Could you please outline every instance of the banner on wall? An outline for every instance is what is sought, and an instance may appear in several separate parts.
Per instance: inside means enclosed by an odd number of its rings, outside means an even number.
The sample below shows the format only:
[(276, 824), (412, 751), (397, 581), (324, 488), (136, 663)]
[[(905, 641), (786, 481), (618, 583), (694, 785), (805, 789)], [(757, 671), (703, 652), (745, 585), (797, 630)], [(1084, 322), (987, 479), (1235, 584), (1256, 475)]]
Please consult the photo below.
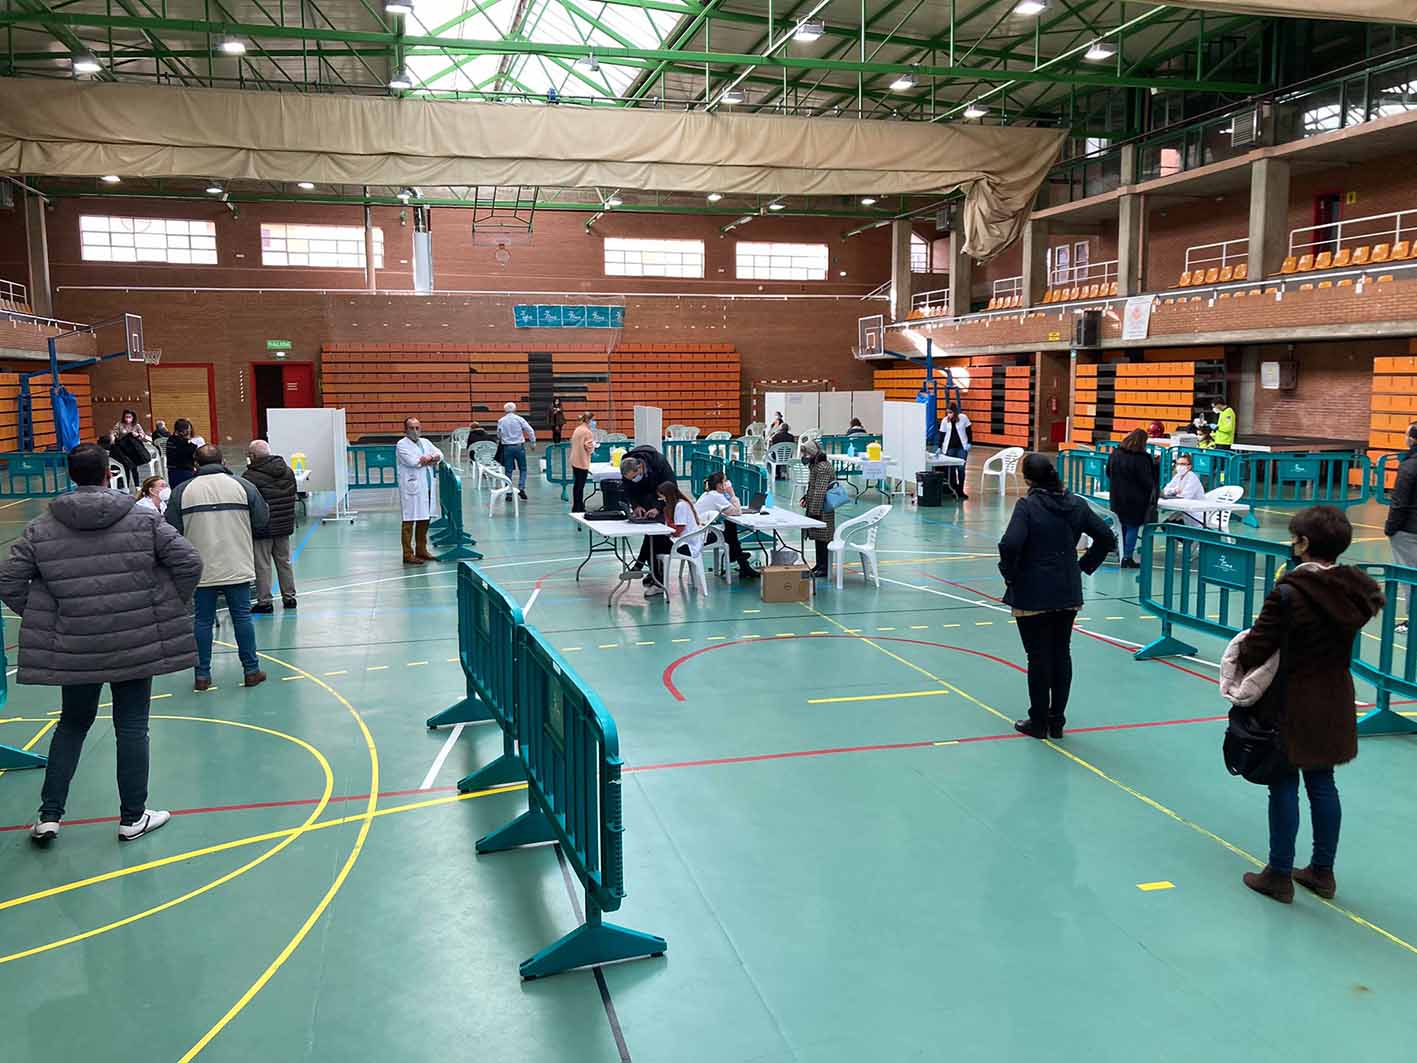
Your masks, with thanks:
[(622, 329), (624, 325), (624, 307), (589, 304), (516, 304), (514, 308), (514, 327), (519, 328), (567, 328)]
[(1122, 340), (1135, 340), (1146, 339), (1149, 334), (1149, 326), (1154, 300), (1152, 295), (1129, 297), (1125, 305), (1122, 330)]

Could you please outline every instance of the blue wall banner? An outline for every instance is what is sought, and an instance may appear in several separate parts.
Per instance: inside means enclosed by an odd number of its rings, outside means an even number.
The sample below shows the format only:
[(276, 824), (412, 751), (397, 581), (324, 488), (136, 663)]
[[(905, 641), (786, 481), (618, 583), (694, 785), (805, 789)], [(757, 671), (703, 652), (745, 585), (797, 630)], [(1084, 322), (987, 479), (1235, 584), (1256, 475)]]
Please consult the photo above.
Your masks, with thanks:
[(574, 304), (564, 305), (542, 304), (516, 304), (514, 308), (514, 327), (519, 328), (571, 328), (620, 329), (624, 327), (624, 307), (598, 304)]

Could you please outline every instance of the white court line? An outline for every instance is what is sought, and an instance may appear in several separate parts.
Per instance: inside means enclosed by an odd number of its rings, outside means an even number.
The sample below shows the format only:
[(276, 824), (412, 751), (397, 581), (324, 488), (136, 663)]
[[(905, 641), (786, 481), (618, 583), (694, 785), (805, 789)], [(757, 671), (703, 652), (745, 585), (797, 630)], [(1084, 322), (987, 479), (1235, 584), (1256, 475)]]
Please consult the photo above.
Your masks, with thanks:
[(425, 790), (430, 788), (438, 775), (465, 725), (459, 722), (451, 730), (421, 784), (420, 789)]
[(528, 615), (538, 598), (541, 592), (541, 588), (536, 586), (522, 610), (524, 619)]
[[(420, 572), (363, 581), (331, 587), (326, 587), (304, 592), (301, 596), (306, 597), (315, 595), (391, 582), (420, 578), (432, 580), (456, 575), (456, 569), (430, 573)], [(582, 554), (573, 557), (543, 558), (512, 562), (505, 562), (479, 567), (486, 570), (523, 566), (533, 564), (583, 560)]]
[[(973, 599), (923, 586), (908, 583), (880, 576), (881, 581), (890, 583), (952, 599), (972, 606), (981, 607), (1011, 614), (1012, 610), (1007, 607), (981, 600)], [(1076, 630), (1103, 640), (1139, 650), (1144, 644), (1122, 639), (1114, 635), (1094, 631), (1078, 626)], [(1182, 656), (1181, 659), (1216, 668), (1221, 667), (1218, 663), (1195, 657)]]

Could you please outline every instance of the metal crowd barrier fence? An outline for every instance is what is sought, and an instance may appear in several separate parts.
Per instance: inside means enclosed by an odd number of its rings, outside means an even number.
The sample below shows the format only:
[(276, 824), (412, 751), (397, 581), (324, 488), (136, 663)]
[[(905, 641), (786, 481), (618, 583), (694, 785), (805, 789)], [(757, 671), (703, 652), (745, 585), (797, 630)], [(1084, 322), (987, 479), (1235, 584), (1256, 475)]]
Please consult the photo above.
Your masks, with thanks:
[[(744, 506), (749, 506), (755, 493), (761, 493), (766, 496), (771, 494), (771, 487), (767, 471), (761, 466), (743, 461), (730, 461), (725, 469), (728, 480), (732, 484), (736, 496)], [(739, 530), (739, 541), (745, 548), (764, 543), (772, 544), (774, 540), (771, 532)]]
[(349, 474), (349, 489), (398, 489), (396, 446), (381, 444), (348, 446)]
[(681, 440), (665, 439), (662, 444), (662, 452), (678, 480), (688, 479), (691, 475), (690, 463), (694, 454), (707, 453), (705, 442), (692, 440)]
[(690, 470), (690, 485), (691, 493), (696, 496), (704, 490), (707, 477), (714, 472), (726, 472), (727, 462), (724, 458), (712, 453), (696, 453), (691, 456), (689, 464)]
[(438, 561), (451, 561), (467, 559), (480, 559), (484, 555), (470, 548), (477, 542), (465, 529), (465, 517), (462, 499), (461, 475), (446, 461), (437, 465), (437, 487), (440, 506), (440, 516), (430, 527), (430, 538), (435, 545), (453, 547), (437, 557)]
[(883, 437), (879, 435), (865, 434), (843, 435), (823, 435), (819, 441), (824, 451), (829, 454), (837, 453), (848, 454), (854, 449), (856, 454), (864, 456), (867, 445), (872, 442), (883, 444)]
[(510, 596), (465, 561), (458, 566), (457, 585), (459, 659), (466, 681), (466, 696), (426, 721), (427, 727), (495, 720), (503, 733), (503, 753), (493, 761), (459, 781), (458, 788), (463, 793), (523, 781), (525, 774), (515, 746), (517, 737), (515, 656), (517, 630), (525, 624), (522, 609)]
[[(1164, 447), (1149, 446), (1147, 450), (1159, 459), (1159, 486), (1164, 488), (1174, 476), (1174, 460), (1183, 453), (1192, 458), (1193, 468), (1207, 491), (1223, 486), (1241, 483), (1243, 479), (1244, 457), (1238, 453), (1196, 448)], [(1069, 490), (1086, 498), (1096, 506), (1105, 509), (1110, 505), (1110, 479), (1106, 466), (1116, 445), (1097, 451), (1075, 449), (1060, 453), (1058, 466), (1060, 476)], [(1260, 526), (1253, 507), (1239, 520), (1253, 527)], [(1247, 495), (1242, 501), (1251, 502)]]
[(568, 501), (567, 487), (573, 483), (573, 474), (569, 458), (570, 444), (565, 442), (546, 445), (543, 458), (543, 474), (550, 484), (561, 486), (561, 501)]
[[(1228, 639), (1250, 626), (1277, 578), (1278, 569), (1290, 560), (1289, 545), (1236, 536), (1175, 523), (1145, 526), (1141, 534), (1140, 584), (1139, 605), (1162, 619), (1160, 636), (1134, 654), (1137, 660), (1197, 654), (1197, 648), (1175, 638), (1174, 629), (1178, 625)], [(1158, 567), (1162, 586), (1156, 587)]]
[(1382, 504), (1390, 506), (1392, 502), (1391, 489), (1388, 482), (1389, 477), (1395, 478), (1398, 467), (1406, 457), (1405, 453), (1383, 454), (1374, 464), (1370, 492), (1372, 498)]
[[(48, 761), (45, 756), (9, 745), (0, 744), (0, 770), (14, 770), (44, 767)], [(0, 708), (8, 702), (8, 661), (4, 649), (4, 618), (0, 615)]]
[(1417, 639), (1405, 635), (1402, 646), (1397, 645), (1396, 626), (1411, 614), (1413, 595), (1417, 590), (1417, 570), (1388, 564), (1364, 564), (1359, 566), (1382, 585), (1386, 599), (1378, 634), (1364, 633), (1355, 640), (1352, 663), (1353, 674), (1372, 685), (1376, 690), (1375, 707), (1358, 721), (1359, 736), (1417, 733), (1417, 723), (1390, 708), (1394, 693), (1405, 699), (1417, 699)]
[(550, 841), (556, 842), (585, 889), (585, 923), (519, 965), (522, 978), (541, 977), (580, 967), (663, 954), (667, 948), (666, 939), (604, 922), (603, 914), (617, 910), (625, 897), (624, 877), (621, 763), (616, 725), (599, 698), (535, 629), (522, 625), (515, 630), (515, 695), (520, 757), (527, 780), (528, 810), (502, 828), (478, 840), (476, 850), (482, 854)]
[(1372, 464), (1367, 455), (1350, 452), (1297, 452), (1250, 452), (1245, 455), (1241, 483), (1245, 490), (1244, 500), (1254, 505), (1301, 506), (1324, 504), (1344, 507), (1361, 504), (1369, 498), (1371, 489)]
[(1061, 480), (1068, 490), (1104, 508), (1109, 504), (1109, 482), (1107, 472), (1108, 454), (1099, 451), (1071, 450), (1059, 454), (1058, 469)]
[(21, 451), (0, 454), (0, 498), (52, 497), (74, 490), (74, 485), (68, 476), (67, 455), (62, 452)]
[(695, 440), (701, 446), (696, 453), (703, 453), (716, 457), (722, 461), (735, 460), (747, 460), (747, 449), (743, 441), (739, 439), (718, 439), (716, 440)]

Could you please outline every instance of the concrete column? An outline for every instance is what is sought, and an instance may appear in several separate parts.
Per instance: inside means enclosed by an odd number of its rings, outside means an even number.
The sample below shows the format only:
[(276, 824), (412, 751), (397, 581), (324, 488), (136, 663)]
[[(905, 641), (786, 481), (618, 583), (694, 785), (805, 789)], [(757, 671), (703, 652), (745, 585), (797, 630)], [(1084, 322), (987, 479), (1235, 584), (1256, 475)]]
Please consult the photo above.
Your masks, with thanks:
[(950, 234), (950, 255), (949, 288), (951, 316), (956, 317), (970, 313), (974, 261), (964, 252), (965, 234), (958, 225)]
[(1290, 187), (1290, 163), (1286, 160), (1262, 158), (1252, 163), (1248, 242), (1248, 263), (1250, 280), (1259, 279), (1277, 273), (1288, 251)]
[(28, 265), (28, 291), (29, 303), (34, 314), (41, 316), (52, 316), (54, 311), (50, 277), (45, 202), (41, 197), (28, 192), (21, 192), (25, 200), (25, 224)]
[(891, 226), (891, 265), (890, 308), (892, 321), (904, 321), (911, 310), (911, 299), (913, 293), (910, 254), (912, 227), (908, 220), (895, 220)]
[(367, 204), (364, 208), (364, 237), (366, 264), (365, 272), (366, 288), (369, 292), (376, 292), (377, 286), (375, 248), (372, 220), (372, 210)]
[(1137, 179), (1137, 148), (1135, 144), (1129, 143), (1122, 146), (1119, 153), (1120, 172), (1119, 176), (1120, 184), (1124, 186), (1135, 184)]
[(1123, 296), (1135, 295), (1145, 291), (1146, 255), (1144, 236), (1145, 197), (1136, 193), (1120, 196), (1118, 220), (1118, 293)]
[(1023, 279), (1022, 284), (1027, 306), (1039, 305), (1047, 289), (1047, 251), (1049, 243), (1049, 227), (1047, 221), (1037, 221), (1030, 218), (1025, 224), (1022, 240), (1023, 245), (1022, 266)]

